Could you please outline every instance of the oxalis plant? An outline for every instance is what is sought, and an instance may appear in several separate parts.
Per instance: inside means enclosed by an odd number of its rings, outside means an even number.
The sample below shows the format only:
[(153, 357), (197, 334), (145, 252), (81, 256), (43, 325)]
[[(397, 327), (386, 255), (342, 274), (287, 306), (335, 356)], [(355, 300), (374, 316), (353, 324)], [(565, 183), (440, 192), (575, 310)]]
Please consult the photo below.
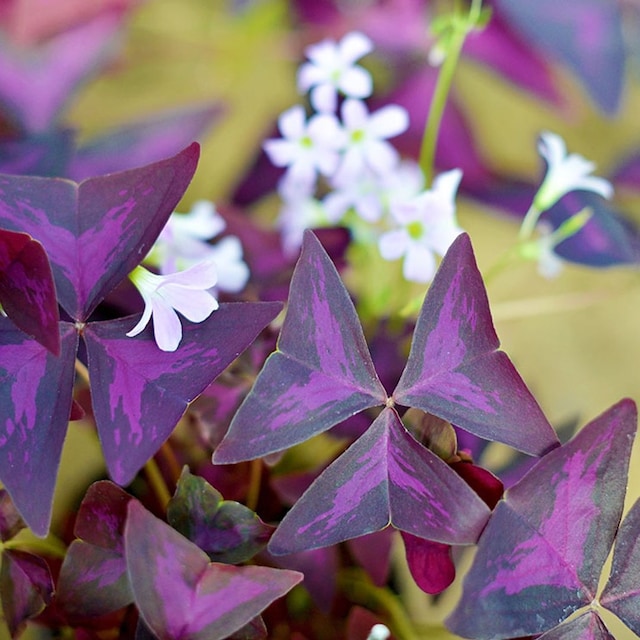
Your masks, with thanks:
[[(281, 171), (273, 186), (279, 201), (278, 242), (245, 219), (221, 239), (227, 223), (210, 202), (198, 201), (187, 215), (175, 212), (199, 162), (198, 143), (138, 167), (113, 172), (113, 146), (103, 140), (55, 157), (44, 139), (62, 140), (53, 118), (17, 101), (22, 120), (11, 150), (27, 170), (0, 174), (0, 536), (2, 543), (0, 600), (9, 635), (36, 632), (34, 637), (196, 640), (276, 638), (374, 640), (423, 638), (402, 606), (401, 567), (420, 590), (436, 598), (463, 572), (461, 595), (445, 623), (450, 635), (480, 640), (537, 637), (572, 640), (612, 638), (603, 618), (612, 614), (640, 635), (640, 507), (636, 502), (622, 518), (638, 414), (633, 400), (623, 399), (561, 441), (499, 342), (484, 285), (521, 261), (534, 261), (544, 277), (559, 273), (563, 258), (593, 264), (616, 260), (612, 253), (592, 253), (623, 233), (600, 205), (613, 194), (613, 187), (554, 133), (542, 131), (538, 147), (547, 172), (522, 212), (517, 240), (481, 275), (470, 238), (456, 220), (456, 200), (463, 173), (459, 168), (434, 175), (436, 145), (457, 61), (469, 36), (490, 25), (491, 13), (475, 0), (434, 21), (432, 57), (440, 66), (417, 161), (402, 155), (390, 141), (410, 128), (411, 114), (399, 104), (370, 108), (373, 80), (359, 60), (373, 51), (373, 42), (359, 30), (309, 46), (296, 81), (308, 101), (285, 110), (264, 146), (265, 158)], [(87, 486), (67, 520), (68, 531), (51, 531), (55, 486), (69, 423), (79, 421), (97, 430), (108, 475)], [(370, 319), (389, 298), (384, 282), (370, 281), (357, 310), (334, 258), (353, 272), (369, 259), (394, 270), (401, 284), (418, 283), (401, 309), (370, 330)], [(210, 109), (113, 134), (129, 146), (166, 140), (167, 128), (190, 135)], [(489, 442), (513, 451), (499, 478), (478, 461)], [(285, 305), (277, 301), (275, 275), (290, 275)], [(249, 273), (250, 251), (265, 254), (264, 273)], [(323, 228), (348, 230), (348, 251)], [(578, 211), (562, 210), (564, 196), (579, 198)], [(254, 234), (250, 249), (241, 242), (243, 224)], [(252, 276), (263, 284), (246, 287)]]

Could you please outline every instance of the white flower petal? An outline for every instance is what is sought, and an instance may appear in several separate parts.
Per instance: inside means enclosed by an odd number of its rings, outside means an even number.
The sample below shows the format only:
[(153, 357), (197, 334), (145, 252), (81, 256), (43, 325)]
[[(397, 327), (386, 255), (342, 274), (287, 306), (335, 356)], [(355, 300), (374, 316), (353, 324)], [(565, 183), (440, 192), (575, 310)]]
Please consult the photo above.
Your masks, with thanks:
[(325, 70), (311, 63), (305, 63), (300, 68), (297, 75), (297, 85), (300, 92), (304, 93), (315, 85), (326, 82), (327, 78), (327, 75)]
[(162, 351), (171, 352), (176, 351), (182, 338), (182, 328), (181, 323), (175, 311), (160, 298), (154, 298), (153, 305), (153, 323), (154, 337), (157, 345)]
[(298, 145), (294, 144), (287, 140), (279, 139), (268, 139), (263, 144), (263, 148), (272, 163), (278, 167), (283, 167), (288, 165), (294, 161), (298, 154)]
[(137, 335), (143, 331), (146, 327), (151, 319), (152, 315), (152, 307), (149, 301), (145, 301), (145, 305), (142, 316), (136, 325), (128, 332), (126, 334), (127, 337), (133, 337)]
[(407, 232), (403, 229), (397, 229), (385, 233), (381, 235), (378, 241), (378, 245), (381, 256), (386, 260), (393, 261), (403, 256), (407, 251), (411, 242)]
[(355, 98), (368, 98), (372, 93), (373, 87), (373, 83), (370, 73), (359, 67), (355, 67), (345, 71), (342, 75), (339, 81), (338, 87), (343, 94)]
[(371, 115), (369, 121), (369, 130), (376, 138), (385, 139), (395, 136), (403, 132), (408, 128), (409, 122), (408, 112), (402, 107), (398, 105), (387, 105)]
[[(219, 306), (217, 300), (209, 291), (196, 289), (188, 289), (182, 286), (169, 283), (159, 288), (158, 293), (167, 306), (174, 309), (186, 318), (192, 322), (198, 323), (203, 321), (211, 315)], [(153, 321), (156, 322), (157, 318)]]
[(278, 120), (278, 127), (284, 138), (296, 140), (304, 135), (306, 117), (303, 107), (299, 105), (295, 105), (281, 114)]
[(432, 252), (422, 245), (416, 243), (412, 243), (407, 252), (403, 264), (403, 274), (406, 279), (413, 282), (423, 283), (427, 283), (431, 281), (435, 273), (436, 267), (435, 259)]
[(310, 94), (310, 101), (312, 106), (317, 112), (324, 113), (335, 113), (337, 106), (337, 92), (335, 86), (329, 82), (318, 83), (312, 90)]
[(364, 34), (356, 31), (346, 34), (342, 39), (338, 46), (339, 54), (342, 61), (348, 64), (352, 64), (360, 58), (373, 51), (373, 42)]
[(366, 129), (369, 117), (369, 113), (363, 101), (351, 98), (344, 101), (341, 108), (341, 112), (342, 120), (346, 130), (352, 132), (361, 129)]
[(400, 157), (397, 151), (391, 144), (384, 141), (372, 140), (367, 144), (366, 153), (366, 159), (368, 166), (372, 168), (379, 176), (381, 176), (392, 170), (398, 165)]

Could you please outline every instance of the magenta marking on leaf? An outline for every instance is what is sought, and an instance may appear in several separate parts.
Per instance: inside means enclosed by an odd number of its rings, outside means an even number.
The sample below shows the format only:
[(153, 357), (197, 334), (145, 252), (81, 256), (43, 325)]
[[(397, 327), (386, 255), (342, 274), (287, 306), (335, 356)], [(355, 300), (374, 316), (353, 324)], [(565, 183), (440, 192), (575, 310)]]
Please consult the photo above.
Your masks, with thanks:
[(254, 566), (238, 567), (209, 562), (206, 554), (176, 531), (147, 512), (139, 503), (132, 501), (129, 505), (129, 513), (125, 530), (125, 548), (128, 570), (137, 606), (146, 625), (162, 640), (185, 637), (195, 640), (222, 640), (248, 623), (275, 599), (283, 595), (302, 579), (302, 575), (296, 572)]
[(469, 237), (462, 233), (450, 247), (431, 285), (418, 318), (408, 361), (394, 394), (395, 400), (402, 405), (416, 407), (445, 419), (481, 437), (506, 443), (526, 453), (540, 455), (557, 445), (557, 438), (540, 408), (506, 355), (498, 350), (499, 342), (493, 326), (484, 284), (477, 267)]
[(292, 278), (288, 310), (278, 342), (278, 350), (269, 357), (253, 388), (237, 412), (224, 439), (214, 454), (214, 461), (219, 464), (260, 457), (303, 441), (364, 409), (385, 403), (387, 395), (377, 376), (352, 302), (334, 266), (319, 242), (311, 232), (306, 232), (302, 252)]
[(468, 544), (476, 541), (489, 515), (489, 509), (454, 471), (427, 449), (418, 444), (406, 431), (394, 410), (385, 409), (367, 431), (346, 452), (330, 465), (310, 487), (283, 520), (269, 543), (269, 550), (276, 555), (326, 546), (382, 529), (390, 523), (401, 529), (422, 537), (455, 544)]
[(125, 277), (146, 255), (184, 192), (195, 170), (199, 151), (195, 143), (174, 157), (141, 168), (91, 179), (79, 184), (67, 180), (21, 176), (3, 176), (0, 180), (0, 224), (12, 230), (28, 232), (42, 243), (50, 258), (60, 303), (75, 320), (85, 320), (105, 295)]
[(200, 324), (184, 322), (182, 343), (174, 353), (158, 350), (150, 327), (133, 339), (124, 335), (135, 323), (135, 317), (86, 325), (84, 334), (87, 347), (89, 372), (92, 383), (92, 402), (105, 458), (111, 475), (119, 484), (127, 484), (167, 438), (191, 401), (209, 385), (255, 338), (265, 325), (273, 319), (282, 306), (278, 303), (226, 303)]
[(48, 528), (56, 476), (70, 412), (76, 350), (78, 338), (73, 325), (61, 322), (61, 356), (55, 357), (40, 344), (28, 337), (14, 326), (8, 319), (0, 318), (0, 406), (2, 412), (0, 418), (0, 477), (21, 515), (36, 534), (45, 535)]
[(506, 492), (505, 499), (500, 502), (481, 537), (474, 563), (466, 577), (461, 601), (447, 622), (451, 630), (468, 638), (504, 638), (538, 634), (548, 630), (594, 599), (602, 567), (609, 552), (620, 521), (625, 495), (630, 454), (637, 423), (637, 413), (633, 401), (623, 400), (584, 427), (571, 441), (547, 454), (519, 482)]

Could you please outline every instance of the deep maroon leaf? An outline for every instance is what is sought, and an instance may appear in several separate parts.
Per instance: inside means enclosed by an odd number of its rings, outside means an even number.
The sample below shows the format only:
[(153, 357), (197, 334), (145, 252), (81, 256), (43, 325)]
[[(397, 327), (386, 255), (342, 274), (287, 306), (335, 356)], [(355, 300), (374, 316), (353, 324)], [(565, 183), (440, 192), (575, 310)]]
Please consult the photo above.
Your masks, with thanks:
[(505, 499), (499, 503), (481, 537), (473, 565), (465, 579), (462, 598), (448, 621), (449, 628), (456, 634), (476, 639), (505, 638), (539, 634), (552, 628), (580, 607), (587, 605), (594, 599), (601, 571), (614, 539), (623, 508), (630, 452), (637, 426), (637, 413), (633, 401), (623, 400), (583, 428), (571, 441), (547, 454), (519, 482), (506, 492)]
[(12, 230), (27, 232), (42, 243), (50, 259), (60, 304), (74, 319), (83, 321), (108, 292), (122, 280), (146, 255), (182, 196), (195, 170), (199, 152), (195, 143), (176, 156), (142, 168), (91, 179), (78, 184), (68, 180), (22, 176), (0, 176), (0, 225)]
[(394, 532), (390, 527), (361, 537), (347, 542), (347, 546), (351, 554), (358, 563), (366, 570), (373, 583), (378, 586), (384, 586), (389, 578), (390, 564), (390, 557), (393, 541)]
[(160, 640), (222, 640), (251, 621), (269, 604), (286, 593), (303, 578), (296, 572), (253, 566), (240, 567), (209, 562), (207, 555), (172, 528), (149, 513), (139, 503), (132, 501), (129, 506), (129, 514), (125, 530), (125, 551), (128, 570), (137, 606), (145, 623)]
[(202, 133), (216, 119), (221, 110), (218, 106), (207, 105), (155, 115), (141, 122), (130, 124), (93, 139), (79, 148), (72, 159), (66, 175), (77, 181), (93, 177), (143, 166), (157, 161), (177, 153), (192, 141), (198, 139)]
[(33, 239), (28, 234), (0, 229), (0, 303), (5, 312), (17, 326), (44, 346), (55, 355), (60, 354), (59, 317), (58, 306), (52, 272), (47, 256), (41, 243)]
[(476, 541), (489, 515), (489, 510), (476, 494), (443, 461), (417, 442), (406, 430), (393, 409), (385, 409), (366, 432), (318, 477), (283, 520), (269, 543), (269, 550), (276, 555), (326, 546), (379, 530), (391, 523), (397, 528), (421, 537), (451, 544), (470, 544)]
[(128, 503), (132, 497), (110, 481), (101, 481), (93, 484), (88, 490), (78, 512), (74, 532), (79, 539), (72, 542), (63, 561), (57, 587), (57, 602), (67, 615), (79, 618), (97, 616), (109, 613), (127, 605), (134, 600), (129, 584), (124, 556), (123, 535)]
[(222, 464), (255, 458), (287, 448), (329, 428), (364, 409), (385, 403), (387, 395), (377, 376), (352, 302), (335, 268), (312, 232), (306, 231), (303, 248), (291, 282), (288, 310), (278, 342), (278, 349), (268, 359), (253, 388), (237, 412), (223, 441), (214, 454), (215, 463)]
[(5, 542), (11, 539), (26, 526), (23, 520), (6, 490), (0, 488), (0, 541)]
[(133, 339), (124, 334), (136, 324), (137, 317), (129, 317), (113, 321), (89, 323), (84, 330), (92, 395), (92, 404), (105, 458), (111, 477), (120, 484), (126, 485), (169, 436), (190, 402), (199, 394), (254, 340), (257, 335), (279, 312), (281, 304), (271, 303), (225, 303), (207, 319), (199, 324), (184, 322), (182, 343), (175, 352), (160, 351), (153, 338), (151, 326)]
[(568, 65), (581, 81), (597, 105), (608, 114), (613, 114), (618, 108), (623, 88), (625, 71), (625, 57), (621, 10), (617, 3), (598, 0), (565, 0), (561, 3), (550, 0), (538, 0), (534, 2), (523, 2), (519, 0), (492, 0), (501, 16), (533, 46), (544, 55), (550, 56)]
[(84, 24), (61, 33), (41, 45), (29, 47), (28, 51), (14, 45), (4, 37), (0, 43), (0, 99), (4, 107), (21, 127), (33, 133), (47, 130), (54, 122), (75, 88), (101, 65), (112, 51), (112, 39), (120, 25), (120, 20), (116, 14), (105, 13)]
[(451, 545), (424, 539), (405, 532), (401, 532), (405, 548), (407, 563), (412, 576), (418, 586), (428, 594), (438, 594), (448, 587), (453, 582), (456, 573), (451, 554)]
[(539, 636), (539, 640), (615, 640), (604, 624), (598, 614), (594, 611), (587, 611), (569, 622), (562, 624)]
[(450, 247), (430, 287), (418, 319), (406, 368), (394, 393), (394, 399), (401, 405), (419, 408), (442, 418), (483, 438), (502, 442), (531, 455), (541, 455), (556, 445), (558, 441), (552, 428), (506, 354), (498, 350), (499, 342), (493, 326), (484, 285), (476, 264), (469, 237), (462, 233)]
[(0, 589), (3, 617), (9, 628), (12, 637), (15, 637), (22, 623), (41, 612), (50, 601), (53, 591), (53, 584), (50, 572), (46, 563), (40, 558), (28, 553), (16, 550), (4, 550), (2, 557), (2, 563), (0, 571)]
[(220, 493), (216, 490), (203, 478), (191, 474), (185, 465), (177, 485), (176, 491), (167, 507), (167, 521), (179, 532), (194, 543), (208, 555), (210, 560), (230, 564), (237, 564), (248, 560), (265, 547), (275, 528), (264, 523), (255, 513), (245, 506), (235, 501), (225, 501)]
[(46, 535), (49, 525), (53, 495), (62, 446), (67, 428), (71, 405), (74, 374), (74, 365), (78, 339), (76, 329), (68, 323), (60, 323), (61, 352), (59, 357), (55, 357), (40, 344), (19, 330), (7, 318), (0, 318), (0, 448), (0, 478), (25, 521), (37, 535)]
[(638, 581), (638, 573), (640, 566), (640, 501), (636, 501), (622, 523), (616, 541), (611, 572), (608, 582), (600, 598), (602, 605), (613, 612), (621, 619), (637, 634), (640, 630), (640, 585)]

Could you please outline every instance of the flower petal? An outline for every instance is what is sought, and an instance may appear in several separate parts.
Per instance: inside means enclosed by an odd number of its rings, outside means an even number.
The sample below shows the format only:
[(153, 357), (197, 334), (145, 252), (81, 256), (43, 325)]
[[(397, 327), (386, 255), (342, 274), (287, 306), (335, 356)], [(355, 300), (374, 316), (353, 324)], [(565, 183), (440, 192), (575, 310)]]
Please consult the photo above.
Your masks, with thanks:
[(345, 63), (351, 64), (360, 58), (369, 53), (373, 50), (373, 42), (363, 33), (355, 31), (349, 33), (344, 36), (338, 46), (340, 59)]
[(436, 267), (435, 259), (432, 252), (424, 246), (416, 243), (411, 243), (407, 251), (403, 264), (403, 274), (406, 279), (413, 282), (424, 283), (430, 282), (433, 278), (435, 273)]

